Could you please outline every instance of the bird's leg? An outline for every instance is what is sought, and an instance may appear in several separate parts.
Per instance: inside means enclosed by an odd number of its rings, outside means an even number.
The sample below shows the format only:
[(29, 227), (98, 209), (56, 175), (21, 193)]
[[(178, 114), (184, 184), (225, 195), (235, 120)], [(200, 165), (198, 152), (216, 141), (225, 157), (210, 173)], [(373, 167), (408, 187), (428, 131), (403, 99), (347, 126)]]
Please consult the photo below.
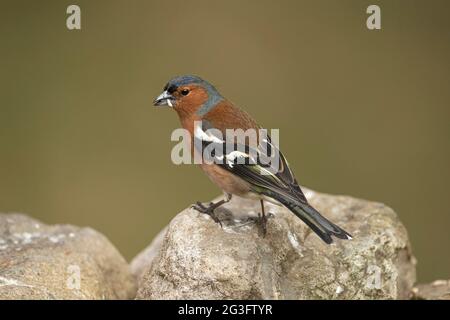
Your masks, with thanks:
[(197, 204), (193, 205), (193, 208), (202, 213), (207, 214), (217, 223), (219, 223), (222, 228), (222, 224), (221, 222), (217, 217), (214, 212), (215, 209), (228, 202), (231, 200), (232, 196), (231, 194), (225, 193), (225, 199), (223, 199), (215, 203), (210, 202), (209, 206), (206, 206), (200, 202), (196, 202), (196, 203)]
[(261, 209), (261, 213), (258, 213), (259, 221), (261, 228), (263, 236), (264, 238), (267, 232), (267, 223), (268, 219), (265, 213), (264, 204), (262, 199), (260, 199)]

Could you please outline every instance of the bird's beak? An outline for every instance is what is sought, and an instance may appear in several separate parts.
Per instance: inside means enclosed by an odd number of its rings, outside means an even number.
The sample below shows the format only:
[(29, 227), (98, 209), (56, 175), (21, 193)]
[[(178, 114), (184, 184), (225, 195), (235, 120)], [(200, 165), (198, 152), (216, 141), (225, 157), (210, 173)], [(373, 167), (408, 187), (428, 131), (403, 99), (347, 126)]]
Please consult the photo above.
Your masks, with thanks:
[(173, 107), (174, 101), (175, 98), (167, 91), (163, 91), (153, 102), (153, 105), (156, 106), (166, 106)]

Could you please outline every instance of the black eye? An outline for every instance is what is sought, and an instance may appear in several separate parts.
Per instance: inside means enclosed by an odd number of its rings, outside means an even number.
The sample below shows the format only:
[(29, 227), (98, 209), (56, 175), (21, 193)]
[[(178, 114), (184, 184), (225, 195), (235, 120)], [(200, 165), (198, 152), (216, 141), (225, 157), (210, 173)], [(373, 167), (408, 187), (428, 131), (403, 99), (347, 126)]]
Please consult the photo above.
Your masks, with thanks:
[(189, 94), (189, 90), (187, 89), (183, 89), (181, 92), (182, 95), (185, 96)]

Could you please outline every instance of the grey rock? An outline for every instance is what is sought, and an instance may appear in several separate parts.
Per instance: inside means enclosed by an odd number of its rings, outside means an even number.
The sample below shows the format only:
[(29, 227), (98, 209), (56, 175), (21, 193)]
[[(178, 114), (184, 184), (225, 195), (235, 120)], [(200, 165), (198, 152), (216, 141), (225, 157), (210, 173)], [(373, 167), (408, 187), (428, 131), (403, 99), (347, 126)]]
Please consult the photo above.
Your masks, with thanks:
[(152, 241), (149, 246), (140, 253), (132, 260), (130, 265), (132, 274), (134, 275), (138, 283), (141, 281), (142, 277), (145, 273), (153, 260), (157, 255), (167, 232), (167, 227), (163, 228)]
[[(383, 204), (342, 196), (327, 195), (305, 190), (310, 203), (327, 217), (351, 233), (354, 238), (348, 241), (338, 239), (331, 245), (327, 245), (287, 209), (266, 203), (266, 210), (274, 215), (268, 221), (266, 237), (262, 237), (259, 226), (253, 221), (260, 209), (259, 202), (235, 198), (218, 212), (223, 228), (209, 217), (190, 208), (179, 213), (170, 223), (162, 242), (151, 247), (151, 254), (146, 267), (138, 288), (137, 299), (403, 299), (408, 298), (416, 277), (415, 264), (406, 230), (393, 210)], [(145, 259), (141, 259), (140, 265), (145, 264)]]
[(450, 300), (450, 280), (437, 280), (433, 282), (425, 284), (420, 284), (416, 286), (412, 289), (411, 296), (412, 299), (431, 300)]
[(0, 299), (121, 299), (134, 298), (137, 286), (125, 260), (111, 243), (101, 234), (90, 228), (83, 228), (67, 225), (59, 225), (49, 226), (22, 214), (0, 214)]

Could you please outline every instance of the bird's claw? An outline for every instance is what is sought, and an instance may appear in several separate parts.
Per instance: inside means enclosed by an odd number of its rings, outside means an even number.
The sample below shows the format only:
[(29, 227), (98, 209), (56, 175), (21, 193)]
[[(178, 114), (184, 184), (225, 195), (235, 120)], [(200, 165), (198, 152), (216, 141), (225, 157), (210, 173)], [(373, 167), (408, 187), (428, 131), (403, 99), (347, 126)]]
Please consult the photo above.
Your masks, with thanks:
[(213, 204), (209, 204), (211, 205), (207, 207), (200, 202), (197, 202), (191, 207), (198, 211), (205, 214), (209, 215), (213, 220), (214, 222), (219, 224), (222, 228), (223, 227), (222, 222), (219, 220), (214, 211), (215, 208), (214, 208)]
[(258, 214), (258, 223), (262, 233), (263, 237), (265, 237), (267, 232), (267, 220), (268, 220), (266, 215), (259, 213)]
[(265, 214), (259, 213), (258, 214), (257, 224), (259, 225), (263, 237), (265, 237), (267, 233), (267, 225), (268, 219), (274, 217), (274, 214), (273, 214), (269, 212)]
[(206, 213), (207, 209), (206, 205), (205, 207), (201, 202), (197, 202), (190, 207), (193, 208), (198, 211), (202, 213)]

